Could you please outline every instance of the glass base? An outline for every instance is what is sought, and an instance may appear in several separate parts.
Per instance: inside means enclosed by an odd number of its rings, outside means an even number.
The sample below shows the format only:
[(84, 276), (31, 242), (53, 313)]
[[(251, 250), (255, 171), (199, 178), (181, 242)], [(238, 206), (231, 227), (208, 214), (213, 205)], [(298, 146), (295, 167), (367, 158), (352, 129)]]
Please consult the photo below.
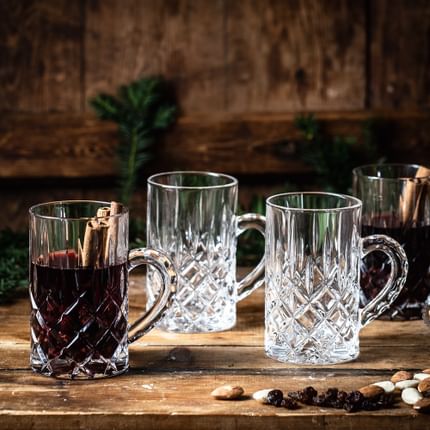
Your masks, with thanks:
[(227, 320), (210, 321), (200, 322), (180, 321), (170, 320), (164, 320), (160, 322), (156, 327), (162, 330), (170, 332), (188, 334), (208, 333), (217, 332), (227, 331), (232, 329), (236, 324), (236, 316)]
[(265, 352), (268, 357), (281, 362), (302, 365), (327, 365), (338, 364), (353, 361), (359, 356), (359, 352), (358, 348), (350, 352), (346, 352), (345, 350), (332, 352), (329, 356), (326, 354), (322, 356), (314, 351), (309, 351), (295, 354), (291, 354), (291, 350), (287, 350), (284, 348), (274, 346), (268, 347), (266, 345)]
[(129, 367), (129, 361), (127, 357), (115, 361), (115, 362), (103, 359), (93, 360), (88, 360), (78, 363), (72, 360), (60, 359), (57, 358), (46, 361), (42, 361), (36, 356), (32, 355), (30, 364), (33, 371), (42, 375), (53, 377), (60, 379), (79, 380), (86, 380), (107, 378), (119, 375), (125, 373)]

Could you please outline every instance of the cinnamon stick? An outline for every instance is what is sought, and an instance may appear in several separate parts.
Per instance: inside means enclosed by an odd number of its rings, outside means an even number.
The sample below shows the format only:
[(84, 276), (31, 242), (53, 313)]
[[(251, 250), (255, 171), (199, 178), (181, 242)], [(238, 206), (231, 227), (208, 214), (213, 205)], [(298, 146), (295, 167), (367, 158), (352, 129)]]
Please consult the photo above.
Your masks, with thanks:
[(416, 181), (411, 180), (407, 182), (402, 194), (400, 203), (401, 211), (401, 217), (403, 225), (410, 223), (415, 224), (418, 222), (421, 203), (421, 199), (423, 198), (423, 193), (425, 193), (427, 185), (426, 182), (421, 181), (420, 178), (430, 177), (430, 169), (420, 165), (415, 174)]
[(98, 240), (97, 259), (96, 264), (98, 267), (102, 267), (107, 266), (109, 262), (105, 258), (106, 252), (108, 252), (108, 245), (109, 247), (108, 241), (109, 221), (102, 219), (98, 221)]
[(99, 224), (96, 219), (92, 219), (87, 222), (84, 237), (82, 251), (82, 267), (88, 267), (95, 266), (97, 262), (97, 251), (99, 240)]
[(123, 212), (123, 204), (113, 201), (112, 201), (110, 206), (109, 229), (108, 229), (106, 246), (104, 256), (105, 261), (109, 264), (114, 263), (116, 259), (116, 252), (118, 236), (118, 230), (119, 224), (117, 215)]
[(96, 216), (87, 222), (86, 228), (82, 247), (78, 240), (78, 258), (83, 267), (102, 267), (115, 262), (118, 231), (118, 221), (117, 217), (113, 216), (122, 213), (123, 207), (120, 203), (112, 202), (110, 207), (102, 207), (98, 208)]
[(99, 207), (97, 211), (97, 218), (108, 218), (110, 215), (110, 207)]
[(77, 239), (78, 249), (78, 263), (77, 261), (78, 267), (83, 266), (83, 249), (82, 244), (80, 238)]

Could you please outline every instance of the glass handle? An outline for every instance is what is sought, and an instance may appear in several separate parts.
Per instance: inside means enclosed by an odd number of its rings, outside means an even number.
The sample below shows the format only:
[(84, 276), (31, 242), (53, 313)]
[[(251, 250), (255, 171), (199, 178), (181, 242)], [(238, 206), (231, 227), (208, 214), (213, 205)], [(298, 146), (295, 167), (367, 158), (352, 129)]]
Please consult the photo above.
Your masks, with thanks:
[(130, 273), (133, 269), (143, 264), (150, 264), (159, 272), (162, 278), (162, 287), (160, 293), (152, 307), (132, 324), (129, 329), (128, 343), (132, 343), (153, 328), (156, 323), (162, 316), (172, 301), (177, 289), (177, 273), (173, 263), (167, 255), (160, 251), (150, 248), (141, 248), (130, 250), (129, 255), (128, 272)]
[[(265, 258), (263, 254), (263, 257), (255, 268), (239, 282), (237, 284), (237, 292), (238, 301), (242, 300), (248, 296), (254, 291), (262, 285), (263, 285), (264, 281)], [(266, 219), (263, 215), (251, 213), (243, 215), (237, 217), (237, 236), (250, 229), (255, 229), (265, 236)]]
[(388, 281), (384, 287), (373, 300), (368, 303), (361, 311), (361, 325), (363, 327), (387, 310), (389, 307), (399, 295), (405, 283), (408, 271), (408, 261), (405, 252), (400, 244), (393, 239), (385, 235), (372, 235), (362, 239), (363, 249), (363, 257), (374, 251), (379, 251), (384, 253), (389, 257), (391, 268), (391, 272)]

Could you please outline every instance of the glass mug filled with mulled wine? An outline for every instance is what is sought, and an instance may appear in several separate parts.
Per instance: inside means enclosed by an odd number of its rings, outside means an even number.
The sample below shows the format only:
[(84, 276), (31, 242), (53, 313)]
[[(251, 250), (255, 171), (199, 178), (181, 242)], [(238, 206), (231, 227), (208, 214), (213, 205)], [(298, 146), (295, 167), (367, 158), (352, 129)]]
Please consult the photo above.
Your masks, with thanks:
[[(405, 251), (409, 262), (409, 270), (405, 285), (399, 296), (384, 314), (383, 318), (396, 319), (410, 319), (421, 318), (421, 309), (430, 293), (430, 169), (423, 166), (407, 164), (385, 164), (381, 165), (369, 165), (358, 167), (353, 170), (353, 187), (354, 195), (363, 201), (362, 217), (362, 235), (379, 234), (384, 234), (393, 238), (401, 244)], [(391, 265), (385, 254), (377, 251), (364, 258), (361, 268), (361, 300), (364, 305), (372, 300), (383, 287), (390, 275)]]
[[(31, 315), (30, 319), (31, 337), (31, 368), (42, 374), (61, 378), (80, 379), (100, 378), (117, 375), (126, 371), (129, 365), (128, 344), (139, 338), (153, 327), (169, 305), (176, 290), (177, 275), (172, 262), (163, 252), (150, 248), (128, 250), (128, 209), (117, 202), (83, 201), (58, 201), (36, 205), (30, 208), (30, 285)], [(128, 320), (128, 274), (134, 268), (146, 263), (160, 274), (162, 292), (149, 310), (129, 327)]]

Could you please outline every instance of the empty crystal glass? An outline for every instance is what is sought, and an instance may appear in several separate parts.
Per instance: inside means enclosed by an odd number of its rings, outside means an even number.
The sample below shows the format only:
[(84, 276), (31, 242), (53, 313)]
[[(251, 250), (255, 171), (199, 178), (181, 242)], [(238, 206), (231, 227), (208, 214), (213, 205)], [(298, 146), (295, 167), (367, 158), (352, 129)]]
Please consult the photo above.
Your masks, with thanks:
[[(30, 285), (31, 315), (30, 319), (31, 335), (31, 367), (41, 374), (63, 378), (79, 379), (98, 378), (117, 375), (127, 370), (129, 364), (128, 345), (151, 329), (169, 304), (176, 289), (176, 273), (170, 259), (162, 252), (148, 248), (128, 251), (128, 209), (116, 203), (89, 201), (60, 201), (36, 205), (30, 209)], [(148, 264), (160, 274), (162, 292), (146, 314), (142, 316), (129, 328), (128, 323), (128, 272), (142, 264)]]
[[(237, 236), (249, 228), (254, 228), (264, 234), (264, 217), (256, 214), (236, 215), (237, 203), (238, 183), (236, 179), (227, 175), (204, 172), (172, 172), (158, 174), (148, 178), (147, 242), (149, 246), (161, 249), (171, 257), (178, 271), (178, 290), (175, 300), (158, 327), (177, 332), (208, 332), (226, 330), (234, 326), (236, 321), (236, 303), (247, 296), (263, 283), (264, 261), (260, 262), (256, 268), (240, 282), (236, 282), (236, 254)], [(156, 272), (149, 266), (147, 277), (148, 305), (153, 302), (159, 294), (160, 285)]]
[[(362, 239), (360, 235), (361, 227), (361, 201), (351, 196), (325, 193), (288, 193), (273, 196), (267, 199), (265, 330), (265, 348), (267, 355), (281, 361), (303, 364), (329, 364), (352, 360), (359, 355), (359, 330), (386, 310), (399, 294), (406, 279), (408, 263), (403, 249), (395, 240), (383, 235), (373, 235)], [(387, 282), (379, 294), (361, 310), (359, 306), (359, 279), (361, 258), (373, 251), (385, 252), (390, 261), (392, 269)]]

